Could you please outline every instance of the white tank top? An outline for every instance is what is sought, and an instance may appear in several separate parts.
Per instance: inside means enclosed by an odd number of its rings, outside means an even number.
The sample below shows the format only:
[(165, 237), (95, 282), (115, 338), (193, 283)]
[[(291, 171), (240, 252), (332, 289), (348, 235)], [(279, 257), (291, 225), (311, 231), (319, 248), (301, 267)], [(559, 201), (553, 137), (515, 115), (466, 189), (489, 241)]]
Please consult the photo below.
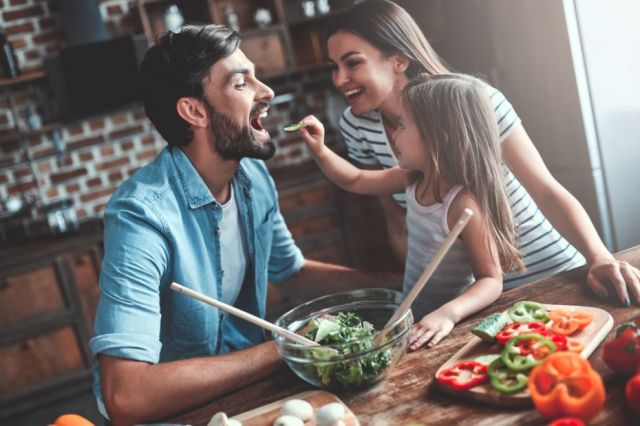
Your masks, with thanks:
[[(452, 202), (461, 189), (461, 185), (454, 186), (443, 198), (443, 202), (427, 206), (420, 205), (415, 196), (416, 183), (407, 188), (406, 193), (408, 237), (408, 252), (406, 261), (403, 288), (403, 294), (407, 294), (415, 284), (427, 265), (432, 259), (450, 230), (447, 219), (449, 209)], [(412, 307), (414, 318), (417, 323), (423, 316), (463, 293), (474, 281), (469, 254), (463, 242), (459, 237), (454, 243), (417, 298)]]

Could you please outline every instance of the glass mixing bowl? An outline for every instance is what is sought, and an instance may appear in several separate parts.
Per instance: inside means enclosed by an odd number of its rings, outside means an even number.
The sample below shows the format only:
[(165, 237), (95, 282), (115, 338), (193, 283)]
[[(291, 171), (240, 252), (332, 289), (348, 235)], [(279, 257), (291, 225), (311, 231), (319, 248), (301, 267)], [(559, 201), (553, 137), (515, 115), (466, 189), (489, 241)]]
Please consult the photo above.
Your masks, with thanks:
[[(279, 353), (293, 372), (308, 383), (321, 388), (334, 389), (357, 388), (370, 385), (383, 379), (387, 373), (400, 359), (406, 351), (410, 329), (413, 323), (413, 317), (410, 310), (391, 326), (383, 341), (376, 345), (371, 337), (340, 344), (324, 345), (320, 347), (308, 346), (296, 343), (274, 333), (274, 337)], [(305, 303), (289, 311), (276, 320), (275, 324), (299, 334), (305, 334), (305, 330), (312, 319), (340, 313), (354, 313), (374, 326), (379, 332), (403, 300), (402, 294), (394, 290), (378, 288), (351, 291), (324, 296)]]

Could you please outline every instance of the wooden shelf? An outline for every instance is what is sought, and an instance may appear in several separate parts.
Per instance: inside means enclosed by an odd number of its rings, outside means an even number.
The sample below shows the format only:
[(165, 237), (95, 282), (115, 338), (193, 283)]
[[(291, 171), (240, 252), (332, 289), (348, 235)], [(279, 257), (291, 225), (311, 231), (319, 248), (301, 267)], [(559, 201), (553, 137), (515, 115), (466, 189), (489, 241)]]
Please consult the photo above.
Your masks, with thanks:
[(13, 86), (38, 80), (42, 79), (46, 77), (46, 73), (43, 71), (36, 71), (27, 73), (15, 78), (4, 78), (0, 79), (0, 88), (10, 87)]
[(313, 16), (296, 19), (289, 21), (287, 25), (293, 26), (297, 26), (323, 20), (329, 18), (340, 15), (344, 11), (338, 10), (332, 11), (325, 14), (318, 14)]
[(55, 122), (44, 124), (41, 128), (24, 132), (20, 132), (15, 129), (5, 132), (0, 133), (0, 144), (8, 142), (17, 140), (22, 138), (26, 138), (37, 135), (53, 131), (61, 127), (61, 123)]

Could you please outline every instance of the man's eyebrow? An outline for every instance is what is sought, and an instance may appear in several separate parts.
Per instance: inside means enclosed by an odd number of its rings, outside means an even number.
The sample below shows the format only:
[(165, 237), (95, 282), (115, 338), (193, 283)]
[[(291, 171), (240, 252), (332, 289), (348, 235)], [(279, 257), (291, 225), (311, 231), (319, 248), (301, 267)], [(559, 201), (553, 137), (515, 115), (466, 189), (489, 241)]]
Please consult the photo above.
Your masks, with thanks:
[(344, 54), (340, 57), (340, 60), (343, 61), (349, 57), (353, 55), (360, 54), (360, 52), (354, 51), (350, 51)]
[(247, 67), (243, 67), (241, 68), (235, 68), (231, 70), (227, 77), (226, 81), (227, 83), (237, 74), (249, 75), (251, 71), (251, 69)]

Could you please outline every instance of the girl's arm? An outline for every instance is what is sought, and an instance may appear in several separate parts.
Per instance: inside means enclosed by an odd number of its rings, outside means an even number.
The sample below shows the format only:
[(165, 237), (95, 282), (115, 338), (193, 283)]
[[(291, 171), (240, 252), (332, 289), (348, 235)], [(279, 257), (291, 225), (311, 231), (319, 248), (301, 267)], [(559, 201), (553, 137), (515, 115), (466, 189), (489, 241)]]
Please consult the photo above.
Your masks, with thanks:
[(448, 218), (449, 228), (453, 227), (455, 223), (466, 207), (475, 212), (460, 235), (469, 253), (472, 270), (476, 280), (465, 292), (424, 317), (412, 328), (409, 343), (411, 350), (415, 350), (425, 344), (429, 347), (433, 347), (452, 330), (459, 321), (481, 310), (496, 300), (501, 295), (503, 286), (503, 274), (500, 264), (494, 240), (488, 237), (488, 230), (485, 224), (483, 215), (474, 197), (466, 193), (461, 192), (454, 200), (449, 210)]
[(314, 115), (309, 115), (299, 122), (307, 126), (299, 131), (313, 155), (316, 162), (329, 179), (346, 191), (369, 195), (393, 194), (404, 190), (407, 184), (410, 172), (396, 167), (384, 170), (363, 170), (356, 167), (326, 147), (324, 143), (324, 126)]
[(523, 127), (520, 124), (502, 144), (502, 152), (504, 160), (513, 173), (530, 194), (543, 213), (560, 233), (583, 254), (588, 263), (587, 283), (594, 292), (602, 297), (608, 296), (607, 284), (612, 285), (619, 298), (626, 306), (630, 306), (629, 291), (636, 302), (640, 303), (640, 271), (626, 262), (616, 260), (602, 242), (585, 210), (576, 198), (572, 195), (552, 176)]

